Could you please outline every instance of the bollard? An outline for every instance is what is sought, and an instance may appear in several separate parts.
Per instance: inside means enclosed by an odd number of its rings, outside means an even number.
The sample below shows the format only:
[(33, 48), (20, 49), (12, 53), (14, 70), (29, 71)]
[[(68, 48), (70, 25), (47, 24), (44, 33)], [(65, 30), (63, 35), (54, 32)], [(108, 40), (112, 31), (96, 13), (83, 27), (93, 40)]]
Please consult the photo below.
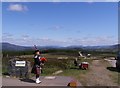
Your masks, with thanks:
[(71, 87), (72, 88), (76, 88), (77, 86), (77, 82), (72, 80), (70, 83), (69, 82), (67, 86)]

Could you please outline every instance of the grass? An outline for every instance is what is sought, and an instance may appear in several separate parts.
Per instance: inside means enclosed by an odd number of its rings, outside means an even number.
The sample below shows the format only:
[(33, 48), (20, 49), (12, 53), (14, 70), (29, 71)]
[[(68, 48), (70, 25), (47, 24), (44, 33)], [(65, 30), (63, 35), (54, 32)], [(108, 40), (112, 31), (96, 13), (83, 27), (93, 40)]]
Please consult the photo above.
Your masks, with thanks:
[(0, 77), (2, 74), (2, 63), (0, 61)]
[(40, 75), (45, 76), (53, 75), (53, 73), (61, 69), (57, 68), (43, 68), (43, 74)]
[[(50, 75), (56, 71), (59, 70), (65, 70), (69, 69), (71, 70), (69, 71), (73, 70), (69, 68), (73, 67), (71, 66), (74, 66), (74, 60), (76, 57), (75, 56), (61, 55), (56, 55), (46, 54), (42, 54), (42, 56), (46, 57), (48, 61), (46, 62), (44, 67), (43, 70), (43, 72), (44, 70), (43, 75)], [(3, 58), (2, 61), (3, 62), (2, 66), (2, 70), (3, 72), (7, 72), (7, 66), (9, 59), (10, 58)], [(25, 55), (27, 56), (22, 56), (21, 60), (22, 59), (23, 60), (30, 61), (32, 65), (33, 63), (33, 55)], [(92, 62), (90, 61), (92, 60), (88, 59), (79, 58), (78, 62), (81, 63), (79, 62), (85, 61)], [(60, 57), (68, 57), (68, 59), (58, 60), (57, 58)], [(66, 72), (68, 72), (67, 70)]]
[(72, 69), (63, 70), (63, 73), (62, 73), (58, 75), (65, 76), (70, 76), (74, 77), (78, 79), (80, 75), (80, 74), (84, 74), (89, 70), (83, 70), (76, 68), (70, 68)]
[[(80, 67), (75, 67), (73, 64), (70, 69), (63, 70), (63, 73), (57, 75), (62, 76), (69, 76), (79, 81), (81, 84), (86, 85), (86, 80), (84, 80), (85, 75), (90, 71), (90, 69), (84, 70), (78, 68)], [(92, 60), (90, 59), (84, 59), (82, 58), (78, 61), (81, 62), (85, 61), (89, 62), (90, 65), (92, 62)]]

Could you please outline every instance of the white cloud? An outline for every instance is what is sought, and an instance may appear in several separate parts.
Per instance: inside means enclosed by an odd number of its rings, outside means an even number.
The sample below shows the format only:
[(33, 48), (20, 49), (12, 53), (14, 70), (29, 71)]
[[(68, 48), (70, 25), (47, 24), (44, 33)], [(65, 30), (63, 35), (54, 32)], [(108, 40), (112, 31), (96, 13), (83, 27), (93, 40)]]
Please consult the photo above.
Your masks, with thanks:
[(53, 26), (48, 28), (48, 29), (53, 30), (60, 30), (64, 28), (63, 26), (59, 25), (53, 25)]
[[(90, 3), (95, 2), (118, 2), (120, 0), (58, 0), (59, 2), (86, 2)], [(53, 1), (57, 1), (57, 0), (53, 0)]]
[(2, 37), (9, 38), (13, 37), (13, 35), (9, 33), (4, 33), (3, 32)]
[(55, 25), (54, 27), (53, 25), (53, 29), (58, 30), (62, 29), (64, 27), (57, 25)]
[(30, 36), (25, 34), (21, 36), (24, 38), (29, 38)]
[(28, 35), (23, 35), (19, 37), (18, 38), (8, 33), (3, 33), (2, 38), (2, 42), (6, 42), (19, 45), (26, 46), (39, 45), (44, 46), (55, 45), (59, 45), (63, 46), (66, 44), (64, 42), (60, 41), (47, 38), (33, 38), (32, 36), (32, 38)]
[(85, 37), (78, 38), (74, 39), (76, 38), (71, 38), (60, 40), (59, 39), (57, 40), (51, 39), (46, 37), (44, 38), (33, 38), (32, 36), (32, 38), (28, 35), (23, 35), (17, 38), (12, 35), (8, 33), (4, 33), (2, 38), (3, 42), (8, 42), (14, 44), (26, 46), (31, 46), (36, 45), (40, 46), (38, 45), (45, 46), (55, 45), (58, 46), (63, 46), (78, 45), (90, 46), (105, 45), (110, 45), (117, 44), (118, 42), (117, 38), (116, 38), (113, 36), (106, 36), (90, 37), (87, 36)]
[(14, 44), (26, 46), (38, 45), (39, 47), (39, 45), (44, 46), (56, 45), (57, 46), (63, 46), (78, 45), (91, 46), (95, 45), (93, 46), (102, 45), (110, 45), (117, 44), (118, 42), (118, 38), (117, 38), (113, 36), (104, 36), (92, 37), (94, 36), (90, 37), (90, 35), (88, 38), (88, 36), (77, 38), (71, 38), (73, 37), (61, 40), (57, 39), (59, 40), (52, 39), (47, 37), (38, 38), (34, 38), (26, 34), (22, 35), (18, 37), (16, 37), (13, 35), (9, 33), (3, 33), (2, 36), (2, 41), (4, 42), (8, 42)]
[(3, 2), (28, 2), (30, 0), (0, 0)]
[(10, 4), (8, 8), (8, 10), (13, 11), (19, 11), (17, 12), (27, 11), (28, 10), (27, 6), (20, 4)]
[(90, 2), (88, 3), (95, 2), (118, 2), (120, 0), (0, 0), (3, 2)]
[(62, 2), (59, 0), (53, 0), (53, 2)]
[(76, 39), (70, 38), (68, 38), (68, 40), (69, 44), (74, 45), (80, 45), (91, 46), (96, 45), (94, 46), (99, 45), (111, 45), (119, 43), (118, 42), (117, 38), (116, 38), (112, 36), (99, 36), (97, 37), (85, 37)]
[(104, 0), (107, 2), (118, 2), (120, 0)]
[(54, 28), (58, 30), (59, 29), (62, 27), (58, 26), (54, 26)]

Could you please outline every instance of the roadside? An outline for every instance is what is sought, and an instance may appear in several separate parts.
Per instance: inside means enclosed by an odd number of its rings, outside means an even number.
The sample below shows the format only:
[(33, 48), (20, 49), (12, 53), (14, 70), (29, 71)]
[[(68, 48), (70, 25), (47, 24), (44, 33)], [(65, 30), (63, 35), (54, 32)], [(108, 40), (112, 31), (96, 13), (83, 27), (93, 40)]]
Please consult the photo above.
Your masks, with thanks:
[(113, 81), (119, 84), (117, 85), (120, 85), (120, 73), (116, 68), (116, 60), (114, 59), (104, 59), (110, 63), (109, 67), (107, 67), (108, 70), (112, 72), (113, 76), (111, 77), (115, 80)]
[(119, 80), (114, 77), (114, 76), (118, 77), (117, 73), (113, 74), (114, 73), (110, 71), (106, 68), (110, 65), (109, 64), (107, 61), (103, 60), (93, 60), (92, 64), (90, 66), (90, 71), (85, 75), (81, 75), (81, 79), (80, 80), (82, 84), (83, 82), (83, 85), (90, 86), (117, 86), (118, 85), (117, 81)]

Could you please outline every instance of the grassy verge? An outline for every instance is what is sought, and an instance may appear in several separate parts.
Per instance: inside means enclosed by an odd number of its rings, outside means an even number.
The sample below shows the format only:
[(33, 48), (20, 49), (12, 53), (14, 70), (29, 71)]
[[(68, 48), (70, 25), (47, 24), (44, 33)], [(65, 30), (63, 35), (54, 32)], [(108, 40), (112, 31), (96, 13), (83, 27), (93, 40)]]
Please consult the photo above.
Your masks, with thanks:
[(81, 83), (81, 84), (85, 86), (86, 84), (86, 80), (84, 79), (86, 74), (89, 72), (89, 68), (88, 70), (74, 69), (66, 69), (68, 70), (63, 70), (63, 73), (59, 74), (59, 76), (69, 76), (75, 79)]
[[(59, 74), (59, 76), (69, 76), (74, 78), (78, 80), (82, 85), (86, 85), (86, 80), (84, 79), (86, 74), (90, 71), (90, 68), (86, 70), (79, 69), (79, 67), (72, 66), (70, 69), (63, 70), (63, 73)], [(90, 59), (83, 59), (83, 58), (79, 61), (81, 62), (85, 61), (89, 62), (89, 66), (92, 62), (92, 60)]]

